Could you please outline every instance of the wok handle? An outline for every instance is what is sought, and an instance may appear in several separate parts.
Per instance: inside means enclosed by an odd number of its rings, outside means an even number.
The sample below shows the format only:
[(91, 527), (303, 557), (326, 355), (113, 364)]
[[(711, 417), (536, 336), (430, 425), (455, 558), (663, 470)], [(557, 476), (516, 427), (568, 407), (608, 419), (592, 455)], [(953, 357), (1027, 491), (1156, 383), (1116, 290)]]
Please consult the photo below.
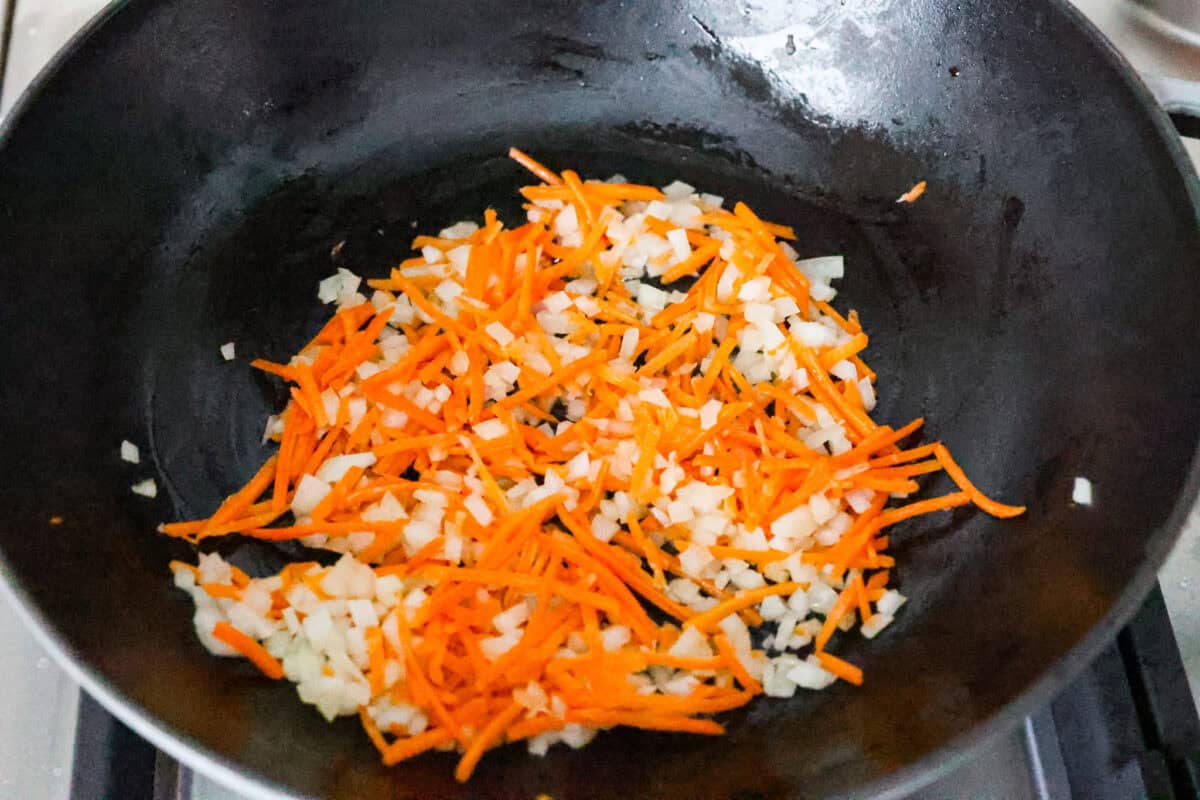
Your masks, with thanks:
[(1142, 77), (1156, 99), (1169, 115), (1182, 136), (1200, 138), (1200, 81), (1181, 79), (1153, 73), (1143, 73)]

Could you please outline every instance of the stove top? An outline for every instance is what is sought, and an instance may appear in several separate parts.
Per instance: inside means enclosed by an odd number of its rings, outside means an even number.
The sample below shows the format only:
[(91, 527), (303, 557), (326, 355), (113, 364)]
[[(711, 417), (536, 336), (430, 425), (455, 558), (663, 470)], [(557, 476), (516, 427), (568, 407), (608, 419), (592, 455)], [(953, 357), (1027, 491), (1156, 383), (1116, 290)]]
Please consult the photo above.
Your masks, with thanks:
[[(1174, 554), (1160, 573), (1160, 585), (1132, 622), (1102, 656), (1052, 703), (1025, 721), (1016, 732), (993, 743), (911, 800), (1059, 800), (1063, 798), (1105, 800), (1200, 798), (1200, 723), (1192, 697), (1200, 695), (1200, 577), (1200, 523), (1195, 511)], [(130, 731), (87, 696), (43, 652), (5, 603), (0, 599), (0, 685), (6, 688), (0, 703), (0, 800), (242, 800), (238, 796), (175, 762)], [(1151, 85), (1166, 91), (1180, 87), (1171, 80), (1200, 81), (1200, 41), (1184, 35), (1152, 10), (1154, 6), (1187, 8), (1197, 0), (1070, 0), (1099, 26)], [(0, 116), (4, 115), (31, 79), (80, 26), (106, 4), (106, 0), (0, 0), (0, 32), (10, 23), (12, 35), (0, 98)], [(1183, 140), (1194, 161), (1200, 164), (1200, 139)]]

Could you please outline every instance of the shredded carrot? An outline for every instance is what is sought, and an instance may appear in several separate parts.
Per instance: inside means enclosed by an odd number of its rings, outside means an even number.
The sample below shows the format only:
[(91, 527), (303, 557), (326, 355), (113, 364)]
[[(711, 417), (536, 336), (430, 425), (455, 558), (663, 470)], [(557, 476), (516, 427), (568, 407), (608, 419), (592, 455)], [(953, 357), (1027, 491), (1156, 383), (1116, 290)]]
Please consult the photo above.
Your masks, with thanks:
[(686, 624), (705, 632), (716, 625), (724, 618), (742, 609), (756, 604), (767, 597), (774, 595), (789, 595), (802, 588), (802, 584), (794, 582), (772, 584), (749, 590), (726, 600), (709, 610), (688, 620)]
[(651, 715), (638, 711), (630, 711), (595, 709), (582, 709), (568, 712), (567, 720), (604, 727), (622, 725), (651, 730), (685, 732), (710, 735), (721, 735), (724, 731), (723, 726), (711, 720), (699, 719), (683, 716)]
[[(869, 412), (877, 376), (864, 360), (870, 340), (854, 310), (841, 313), (820, 297), (821, 277), (795, 268), (792, 228), (765, 220), (740, 201), (727, 210), (689, 189), (587, 180), (568, 168), (557, 173), (514, 147), (508, 154), (540, 182), (521, 188), (527, 221), (510, 229), (490, 207), (481, 222), (412, 238), (414, 254), (365, 284), (368, 302), (341, 287), (338, 310), (293, 358), (281, 363), (257, 359), (251, 365), (286, 384), (287, 403), (267, 430), (278, 451), (207, 517), (163, 524), (160, 531), (193, 544), (222, 535), (301, 544), (347, 554), (334, 566), (292, 561), (273, 576), (253, 578), (213, 554), (198, 565), (171, 562), (178, 584), (206, 592), (219, 617), (210, 634), (275, 679), (284, 673), (267, 648), (329, 620), (346, 640), (350, 659), (326, 658), (318, 674), (366, 688), (354, 702), (365, 733), (388, 766), (437, 748), (460, 754), (454, 777), (466, 782), (491, 748), (554, 733), (619, 726), (718, 736), (724, 727), (706, 716), (742, 706), (765, 694), (756, 674), (792, 641), (764, 641), (767, 651), (746, 651), (740, 625), (761, 626), (788, 594), (839, 589), (831, 608), (801, 619), (822, 666), (844, 681), (861, 684), (862, 670), (829, 652), (835, 633), (868, 621), (890, 588), (889, 525), (971, 503), (1000, 518), (1025, 511), (990, 499), (971, 483), (941, 442), (906, 444), (925, 423), (879, 424)], [(912, 502), (922, 476), (944, 471), (961, 491)], [(262, 625), (241, 624), (243, 612), (261, 615)], [(925, 188), (923, 181), (901, 199), (912, 203)], [(412, 710), (403, 723), (389, 709)]]
[(960, 489), (967, 493), (973, 503), (990, 515), (1001, 518), (1009, 518), (1023, 514), (1026, 510), (1024, 506), (1012, 506), (999, 503), (983, 495), (969, 480), (959, 465), (954, 461), (949, 452), (943, 445), (938, 444), (933, 447), (933, 454), (946, 472)]
[(369, 713), (366, 706), (359, 706), (359, 713), (360, 723), (370, 739), (382, 756), (387, 753), (388, 745), (377, 725), (372, 718)]
[(530, 590), (545, 590), (577, 603), (589, 605), (613, 614), (618, 613), (618, 604), (614, 599), (596, 593), (584, 591), (565, 584), (549, 583), (538, 577), (497, 570), (486, 570), (452, 567), (429, 567), (419, 573), (435, 579), (468, 581), (493, 586), (509, 586)]
[(552, 185), (557, 185), (562, 184), (562, 179), (551, 171), (520, 150), (513, 146), (508, 152), (509, 157), (530, 171), (545, 183)]
[(741, 661), (732, 645), (724, 634), (718, 634), (713, 638), (725, 662), (738, 682), (742, 684), (745, 690), (754, 694), (761, 694), (763, 690), (761, 684), (751, 676)]
[(923, 180), (916, 184), (910, 189), (899, 197), (896, 202), (899, 203), (910, 203), (914, 202), (923, 195), (927, 187), (927, 182)]
[(863, 674), (861, 669), (829, 653), (821, 651), (816, 654), (821, 666), (838, 677), (856, 686), (861, 685), (863, 681)]
[(838, 362), (852, 358), (868, 346), (868, 337), (862, 333), (858, 333), (842, 344), (828, 349), (820, 354), (820, 363), (826, 369), (832, 369)]
[(242, 590), (233, 585), (216, 583), (202, 583), (201, 588), (210, 596), (216, 598), (222, 598), (235, 600), (240, 600), (243, 594)]
[(226, 500), (200, 529), (199, 534), (204, 535), (220, 524), (235, 518), (244, 513), (265, 491), (273, 483), (277, 459), (273, 456), (268, 458), (252, 478), (241, 489)]
[(711, 262), (719, 252), (721, 247), (721, 241), (711, 241), (693, 252), (690, 256), (671, 267), (663, 275), (661, 280), (665, 283), (671, 283), (684, 277), (692, 275)]
[(461, 782), (467, 781), (485, 750), (493, 745), (503, 734), (504, 729), (510, 725), (526, 709), (514, 701), (503, 711), (493, 717), (483, 729), (477, 735), (460, 760), (455, 770), (455, 778)]
[(261, 644), (224, 621), (220, 621), (215, 624), (211, 634), (215, 639), (223, 642), (238, 651), (256, 666), (263, 674), (272, 679), (278, 680), (284, 676), (283, 668), (279, 661), (269, 654)]
[(701, 658), (693, 657), (675, 656), (668, 653), (645, 653), (644, 657), (647, 664), (665, 666), (677, 669), (683, 669), (695, 671), (705, 671), (716, 670), (724, 666), (724, 659), (720, 657)]
[(416, 735), (399, 739), (386, 748), (383, 754), (384, 765), (391, 766), (427, 751), (453, 740), (455, 736), (443, 728), (432, 728)]
[(777, 550), (749, 550), (717, 545), (709, 548), (712, 554), (719, 558), (730, 558), (765, 564), (783, 560), (791, 554)]

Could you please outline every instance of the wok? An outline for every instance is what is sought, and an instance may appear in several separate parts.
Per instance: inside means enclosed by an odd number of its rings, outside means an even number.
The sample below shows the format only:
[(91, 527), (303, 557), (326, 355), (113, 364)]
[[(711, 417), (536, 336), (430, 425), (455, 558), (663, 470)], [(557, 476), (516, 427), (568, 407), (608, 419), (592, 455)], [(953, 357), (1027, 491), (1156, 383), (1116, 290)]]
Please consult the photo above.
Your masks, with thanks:
[[(5, 278), (0, 343), (0, 549), (5, 587), (58, 660), (122, 719), (174, 756), (254, 796), (347, 798), (556, 797), (802, 798), (835, 795), (894, 797), (937, 776), (1050, 696), (1127, 621), (1150, 585), (1195, 495), (1200, 402), (1197, 181), (1166, 118), (1114, 50), (1065, 3), (1011, 0), (581, 3), (340, 0), (280, 4), (242, 0), (133, 0), (113, 6), (50, 67), (14, 113), (0, 141), (0, 247)], [(710, 739), (621, 731), (602, 734), (589, 748), (530, 758), (519, 745), (488, 756), (467, 787), (453, 782), (450, 755), (430, 755), (388, 772), (351, 719), (328, 726), (285, 685), (264, 680), (247, 664), (209, 657), (191, 633), (189, 599), (172, 588), (166, 562), (191, 550), (154, 532), (160, 520), (206, 514), (263, 460), (262, 420), (284, 400), (273, 382), (217, 353), (231, 339), (242, 355), (285, 359), (322, 321), (314, 284), (338, 265), (377, 275), (404, 256), (410, 237), (495, 205), (511, 221), (522, 173), (503, 156), (515, 144), (554, 166), (660, 183), (678, 177), (796, 227), (802, 256), (844, 252), (849, 266), (838, 307), (857, 307), (872, 335), (871, 362), (879, 372), (881, 422), (924, 416), (981, 487), (1030, 511), (1005, 523), (967, 509), (895, 530), (896, 578), (911, 601), (888, 632), (870, 642), (851, 636), (839, 650), (866, 670), (867, 681), (726, 714), (728, 736)], [(234, 562), (262, 570), (278, 555), (245, 543), (231, 548)], [(1076, 475), (1094, 482), (1094, 507), (1069, 502)], [(121, 463), (116, 446), (125, 437), (143, 445), (142, 465)], [(130, 494), (129, 485), (152, 475), (161, 489), (153, 503)], [(930, 191), (910, 207), (892, 201), (921, 178)]]

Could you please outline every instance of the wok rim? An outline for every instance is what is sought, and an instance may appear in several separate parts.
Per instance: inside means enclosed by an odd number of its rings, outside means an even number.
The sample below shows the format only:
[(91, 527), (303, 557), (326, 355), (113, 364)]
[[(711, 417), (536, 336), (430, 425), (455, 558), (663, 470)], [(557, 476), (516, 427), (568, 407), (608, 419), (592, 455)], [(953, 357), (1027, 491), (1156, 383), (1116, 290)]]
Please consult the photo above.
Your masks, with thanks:
[[(988, 744), (1013, 731), (1091, 664), (1137, 611), (1157, 580), (1157, 573), (1171, 553), (1200, 494), (1200, 445), (1197, 441), (1182, 487), (1165, 524), (1148, 536), (1145, 559), (1110, 610), (1068, 652), (1000, 710), (922, 758), (837, 797), (866, 796), (883, 800), (899, 800), (950, 774)], [(18, 582), (0, 549), (0, 591), (33, 636), (70, 678), (130, 729), (180, 763), (231, 790), (254, 800), (299, 800), (312, 795), (299, 794), (217, 754), (170, 727), (128, 697), (82, 659), (78, 659)], [(1134, 67), (1081, 11), (1066, 0), (1051, 0), (1048, 6), (1068, 19), (1116, 72), (1152, 126), (1184, 184), (1196, 226), (1200, 229), (1200, 178), (1174, 126)], [(9, 136), (43, 88), (100, 27), (131, 4), (130, 0), (112, 0), (82, 26), (24, 88), (0, 124), (0, 151), (7, 146)]]

